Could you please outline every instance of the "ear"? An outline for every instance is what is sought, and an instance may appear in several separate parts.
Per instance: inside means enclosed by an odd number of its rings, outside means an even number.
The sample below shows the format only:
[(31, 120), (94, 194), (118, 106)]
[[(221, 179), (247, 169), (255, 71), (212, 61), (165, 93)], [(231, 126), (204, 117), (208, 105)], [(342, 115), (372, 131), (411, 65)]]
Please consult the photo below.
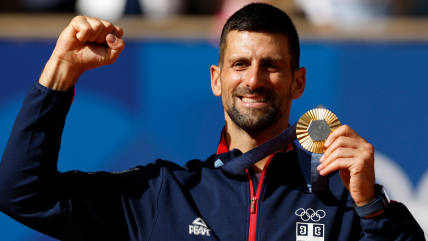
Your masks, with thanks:
[(214, 95), (218, 97), (220, 97), (222, 93), (221, 92), (221, 86), (220, 73), (221, 71), (219, 67), (215, 65), (213, 65), (210, 67), (211, 79), (211, 87)]
[(296, 99), (300, 98), (304, 91), (306, 83), (306, 68), (302, 67), (294, 71), (294, 80), (292, 84), (292, 89), (291, 91), (292, 99)]

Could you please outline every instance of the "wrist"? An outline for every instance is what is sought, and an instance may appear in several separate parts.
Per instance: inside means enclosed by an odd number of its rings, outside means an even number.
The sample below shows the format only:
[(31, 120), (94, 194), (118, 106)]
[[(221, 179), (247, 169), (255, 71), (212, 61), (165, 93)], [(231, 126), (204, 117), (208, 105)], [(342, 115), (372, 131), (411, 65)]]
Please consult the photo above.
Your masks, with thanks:
[(375, 198), (368, 203), (364, 205), (361, 206), (357, 204), (357, 203), (353, 201), (353, 205), (357, 214), (361, 217), (367, 218), (371, 218), (377, 216), (381, 214), (388, 208), (389, 204), (390, 203), (389, 198), (383, 186), (376, 184), (375, 187)]
[(66, 91), (73, 87), (82, 73), (84, 72), (78, 69), (77, 69), (66, 61), (57, 58), (53, 56), (51, 56), (46, 65), (39, 79), (39, 83), (44, 86), (51, 89), (59, 91)]
[(355, 204), (360, 207), (363, 206), (364, 206), (372, 202), (376, 197), (375, 192), (373, 187), (373, 191), (371, 195), (366, 197), (364, 200), (358, 200), (354, 199)]

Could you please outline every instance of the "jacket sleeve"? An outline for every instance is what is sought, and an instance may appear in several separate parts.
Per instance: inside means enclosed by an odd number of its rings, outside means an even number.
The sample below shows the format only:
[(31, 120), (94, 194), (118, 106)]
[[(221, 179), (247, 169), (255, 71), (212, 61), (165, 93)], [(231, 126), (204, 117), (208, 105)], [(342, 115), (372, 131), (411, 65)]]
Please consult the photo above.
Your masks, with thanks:
[(401, 203), (395, 202), (391, 202), (388, 208), (384, 213), (376, 217), (367, 219), (361, 218), (362, 238), (359, 240), (369, 241), (367, 240), (386, 241), (410, 240), (421, 241), (425, 240), (424, 233), (423, 231), (406, 206)]
[[(57, 162), (61, 139), (66, 117), (74, 95), (74, 90), (62, 92), (49, 89), (37, 83), (31, 87), (27, 94), (14, 126), (0, 164), (0, 210), (9, 216), (27, 226), (60, 240), (131, 240), (135, 234), (141, 238), (148, 237), (151, 230), (154, 226), (157, 213), (156, 201), (159, 194), (162, 181), (161, 168), (162, 163), (158, 162), (119, 173), (98, 172), (94, 173), (85, 173), (77, 171), (63, 173), (57, 172)], [(141, 215), (134, 217), (135, 210)], [(145, 210), (139, 210), (143, 205)], [(142, 230), (147, 233), (138, 233)]]

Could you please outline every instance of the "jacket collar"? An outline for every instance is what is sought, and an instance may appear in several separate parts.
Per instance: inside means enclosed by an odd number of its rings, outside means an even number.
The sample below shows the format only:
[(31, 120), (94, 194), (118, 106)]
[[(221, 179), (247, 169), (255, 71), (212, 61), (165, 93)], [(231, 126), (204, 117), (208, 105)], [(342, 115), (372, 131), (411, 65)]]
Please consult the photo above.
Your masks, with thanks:
[[(229, 149), (226, 138), (225, 128), (223, 128), (221, 135), (220, 142), (219, 142), (216, 154), (218, 155), (227, 152), (229, 152)], [(287, 152), (293, 149), (293, 146), (291, 142), (287, 147), (282, 148), (279, 152)]]
[[(217, 156), (224, 164), (236, 157), (242, 154), (242, 152), (241, 151), (237, 149), (229, 150), (228, 144), (226, 138), (225, 128), (223, 128), (221, 135), (220, 141), (217, 148), (216, 154)], [(293, 149), (293, 146), (291, 142), (287, 147), (285, 147), (278, 151), (279, 152), (287, 152)], [(274, 155), (276, 153), (274, 153), (270, 155)]]
[[(285, 147), (280, 150), (276, 153), (285, 153), (295, 149), (297, 154), (298, 161), (299, 167), (304, 177), (306, 184), (311, 184), (311, 155), (295, 143), (291, 143), (286, 147)], [(224, 164), (236, 157), (243, 153), (237, 149), (229, 150), (225, 134), (225, 128), (223, 128), (221, 135), (220, 141), (217, 148), (216, 155), (216, 159), (220, 159)], [(270, 155), (274, 155), (274, 153)]]

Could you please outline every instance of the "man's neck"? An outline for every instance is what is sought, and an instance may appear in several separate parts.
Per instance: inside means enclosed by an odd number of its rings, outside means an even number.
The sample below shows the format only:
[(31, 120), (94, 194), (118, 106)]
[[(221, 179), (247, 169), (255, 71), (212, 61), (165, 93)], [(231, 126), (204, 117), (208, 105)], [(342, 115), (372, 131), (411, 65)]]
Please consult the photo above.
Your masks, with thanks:
[[(225, 131), (226, 139), (228, 144), (229, 150), (238, 149), (244, 153), (262, 144), (271, 139), (280, 133), (288, 127), (288, 117), (281, 120), (277, 122), (268, 128), (264, 130), (250, 133), (243, 130), (237, 126), (231, 120), (226, 117), (226, 122)], [(254, 173), (261, 173), (269, 157), (266, 157), (258, 162), (253, 166)]]

